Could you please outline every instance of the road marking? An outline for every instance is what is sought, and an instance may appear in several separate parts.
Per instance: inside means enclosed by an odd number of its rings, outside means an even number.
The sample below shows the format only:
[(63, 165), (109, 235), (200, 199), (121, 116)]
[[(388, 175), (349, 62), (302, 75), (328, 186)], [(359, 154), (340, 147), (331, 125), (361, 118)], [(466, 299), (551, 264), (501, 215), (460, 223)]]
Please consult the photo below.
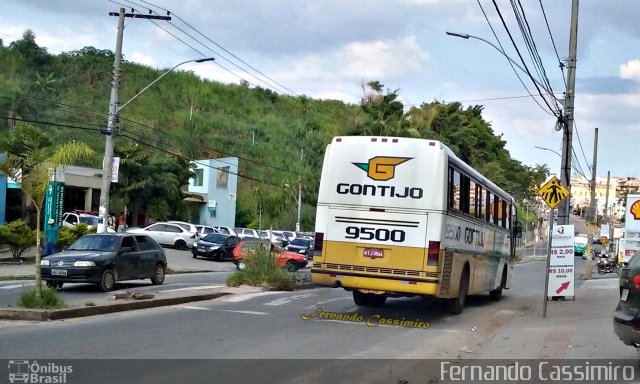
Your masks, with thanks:
[(263, 304), (264, 305), (274, 306), (278, 306), (289, 303), (295, 300), (300, 299), (316, 296), (313, 294), (302, 294), (300, 295), (296, 295), (289, 297), (285, 297), (273, 300), (273, 301)]
[(258, 297), (267, 295), (278, 294), (283, 293), (281, 292), (269, 291), (265, 291), (263, 292), (259, 292), (242, 294), (234, 295), (228, 298), (223, 299), (222, 301), (227, 302), (240, 302), (252, 299)]
[(253, 311), (235, 310), (231, 310), (217, 309), (215, 310), (221, 311), (228, 312), (245, 314), (260, 315), (269, 315), (269, 313), (263, 312)]
[(209, 286), (202, 286), (190, 287), (173, 289), (167, 290), (163, 290), (157, 292), (174, 292), (192, 290), (198, 290), (211, 289), (224, 287), (224, 285), (213, 285)]
[(35, 283), (25, 283), (21, 284), (14, 284), (12, 285), (0, 286), (0, 289), (6, 289), (6, 290), (18, 288), (35, 285)]
[(191, 306), (181, 305), (182, 306), (178, 306), (178, 308), (188, 309), (195, 310), (211, 310), (211, 308), (195, 306)]

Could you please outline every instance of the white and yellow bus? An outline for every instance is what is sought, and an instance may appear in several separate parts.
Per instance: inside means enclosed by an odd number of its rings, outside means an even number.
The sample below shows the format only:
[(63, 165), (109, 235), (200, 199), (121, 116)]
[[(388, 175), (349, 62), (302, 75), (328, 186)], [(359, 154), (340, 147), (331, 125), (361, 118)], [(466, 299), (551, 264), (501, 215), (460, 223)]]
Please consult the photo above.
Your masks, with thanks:
[(461, 160), (448, 148), (438, 141), (408, 138), (348, 136), (334, 138), (325, 153), (318, 197), (316, 221), (316, 252), (311, 269), (312, 281), (319, 285), (343, 288), (352, 292), (356, 305), (382, 306), (388, 297), (422, 295), (447, 299), (451, 312), (457, 314), (463, 310), (466, 295), (488, 292), (493, 299), (499, 299), (503, 289), (507, 289), (515, 248), (515, 238), (521, 236), (521, 227), (516, 221), (516, 208), (512, 197)]

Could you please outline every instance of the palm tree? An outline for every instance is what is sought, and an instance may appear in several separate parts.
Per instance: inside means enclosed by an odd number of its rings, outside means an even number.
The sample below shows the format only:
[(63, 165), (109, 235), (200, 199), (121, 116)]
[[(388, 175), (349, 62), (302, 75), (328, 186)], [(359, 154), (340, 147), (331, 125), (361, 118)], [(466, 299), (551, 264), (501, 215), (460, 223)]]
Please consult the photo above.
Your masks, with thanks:
[(42, 146), (44, 134), (34, 135), (24, 134), (37, 130), (32, 126), (20, 123), (9, 136), (8, 142), (14, 140), (18, 137), (22, 138), (24, 145), (21, 151), (15, 148), (7, 153), (7, 158), (0, 163), (0, 170), (15, 180), (20, 180), (21, 187), (26, 196), (36, 208), (36, 248), (35, 271), (35, 289), (36, 295), (39, 299), (42, 294), (40, 262), (41, 261), (40, 220), (47, 189), (50, 179), (50, 172), (62, 165), (69, 165), (82, 158), (91, 156), (95, 153), (87, 144), (72, 140), (54, 148), (47, 146)]
[(549, 176), (550, 175), (550, 171), (549, 167), (545, 164), (539, 165), (541, 164), (536, 164), (534, 168), (532, 170), (533, 174), (533, 178), (535, 185), (536, 188), (540, 187), (546, 180)]

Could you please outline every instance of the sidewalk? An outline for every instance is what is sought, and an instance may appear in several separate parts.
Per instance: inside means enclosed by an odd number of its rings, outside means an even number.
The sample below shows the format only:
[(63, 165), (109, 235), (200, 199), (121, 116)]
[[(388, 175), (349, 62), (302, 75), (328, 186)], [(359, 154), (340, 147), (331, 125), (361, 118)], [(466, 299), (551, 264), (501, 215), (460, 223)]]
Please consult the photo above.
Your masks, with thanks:
[(546, 318), (542, 318), (543, 296), (541, 291), (539, 303), (526, 315), (515, 319), (502, 327), (476, 352), (469, 357), (473, 359), (638, 359), (638, 353), (635, 349), (624, 345), (613, 332), (612, 316), (619, 299), (619, 285), (618, 278), (615, 274), (599, 275), (597, 279), (581, 280), (576, 276), (576, 296), (574, 301), (548, 301)]

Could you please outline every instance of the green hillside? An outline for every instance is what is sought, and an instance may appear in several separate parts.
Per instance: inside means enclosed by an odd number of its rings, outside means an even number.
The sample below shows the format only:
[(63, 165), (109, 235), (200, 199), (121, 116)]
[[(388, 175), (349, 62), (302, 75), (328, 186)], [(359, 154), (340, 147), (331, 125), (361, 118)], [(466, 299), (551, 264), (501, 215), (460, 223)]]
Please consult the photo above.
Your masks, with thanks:
[[(136, 204), (144, 211), (158, 218), (185, 218), (188, 214), (179, 189), (188, 181), (187, 160), (233, 156), (240, 157), (237, 225), (257, 226), (259, 201), (264, 205), (263, 227), (294, 228), (298, 179), (303, 181), (302, 230), (313, 230), (317, 189), (325, 145), (336, 135), (386, 135), (420, 137), (440, 140), (451, 147), (461, 158), (521, 200), (530, 195), (532, 185), (548, 171), (543, 165), (532, 169), (511, 158), (502, 140), (482, 117), (482, 106), (463, 107), (459, 104), (427, 103), (405, 112), (398, 99), (399, 91), (390, 91), (374, 79), (369, 83), (360, 105), (279, 94), (268, 89), (241, 84), (225, 84), (201, 79), (191, 72), (175, 72), (167, 75), (121, 112), (120, 128), (116, 143), (116, 154), (122, 158), (121, 171), (124, 182), (114, 187), (111, 210), (117, 213), (126, 202), (128, 207)], [(9, 133), (16, 125), (29, 124), (47, 133), (54, 146), (72, 138), (87, 142), (98, 154), (83, 165), (101, 168), (104, 138), (100, 130), (106, 128), (114, 52), (88, 47), (54, 56), (36, 44), (33, 33), (26, 31), (22, 39), (7, 46), (0, 44), (0, 130)], [(123, 63), (120, 99), (123, 104), (163, 72), (128, 62)]]

